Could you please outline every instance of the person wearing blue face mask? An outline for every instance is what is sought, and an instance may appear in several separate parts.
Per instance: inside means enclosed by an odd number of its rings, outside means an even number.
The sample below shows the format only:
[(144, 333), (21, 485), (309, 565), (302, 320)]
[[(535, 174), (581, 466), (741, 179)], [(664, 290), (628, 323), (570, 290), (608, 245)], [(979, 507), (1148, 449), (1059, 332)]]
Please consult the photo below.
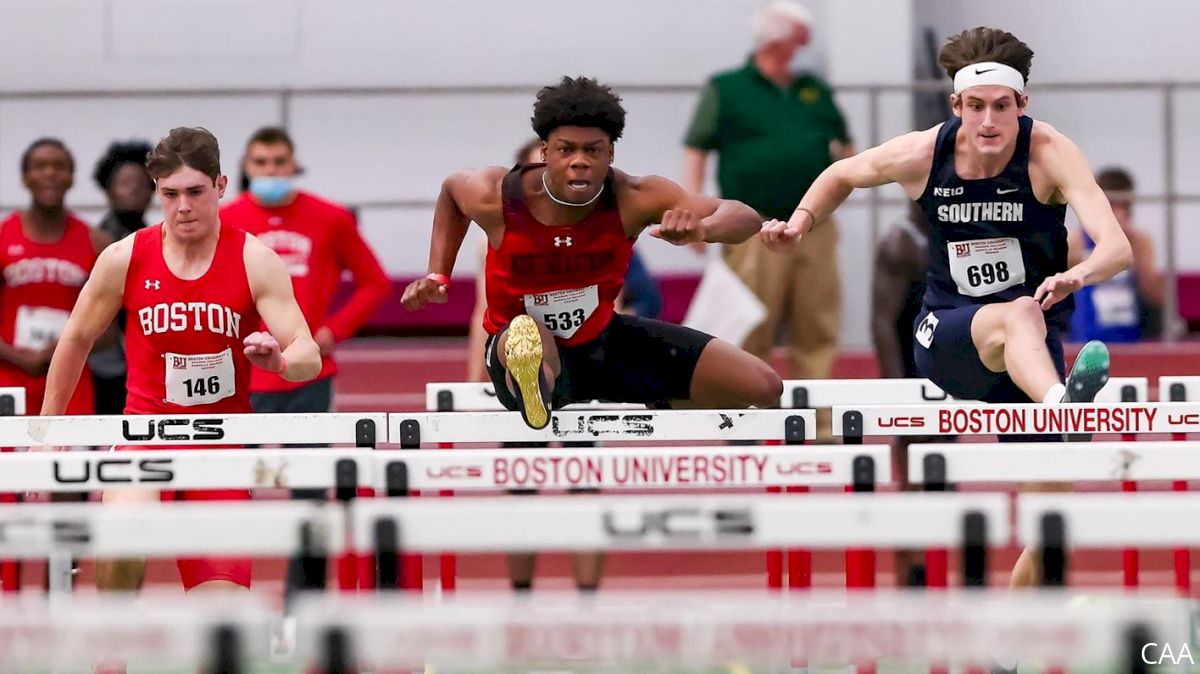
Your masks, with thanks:
[[(332, 409), (336, 365), (333, 355), (336, 343), (354, 335), (391, 292), (391, 283), (372, 250), (360, 234), (355, 216), (347, 209), (296, 187), (297, 166), (294, 142), (285, 129), (265, 126), (254, 133), (247, 143), (243, 164), (243, 192), (236, 201), (221, 209), (220, 220), (254, 235), (282, 258), (291, 275), (295, 295), (322, 355), (322, 370), (315, 380), (296, 384), (264, 370), (251, 376), (251, 403), (256, 413), (295, 413), (328, 412)], [(350, 271), (356, 288), (349, 300), (333, 313), (329, 310), (344, 271)], [(295, 589), (299, 571), (295, 559), (289, 570), (288, 589)], [(299, 498), (323, 498), (324, 491), (310, 493), (299, 489), (292, 496)]]

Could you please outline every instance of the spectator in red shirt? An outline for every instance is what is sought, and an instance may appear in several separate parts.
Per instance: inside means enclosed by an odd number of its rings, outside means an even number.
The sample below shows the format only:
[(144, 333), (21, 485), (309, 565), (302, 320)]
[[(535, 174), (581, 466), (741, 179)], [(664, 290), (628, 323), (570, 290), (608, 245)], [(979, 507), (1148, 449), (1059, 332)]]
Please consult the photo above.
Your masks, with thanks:
[[(251, 403), (257, 413), (291, 413), (328, 412), (332, 408), (333, 378), (337, 370), (333, 355), (336, 343), (353, 335), (391, 291), (391, 283), (359, 231), (354, 215), (348, 209), (296, 188), (293, 181), (298, 172), (293, 141), (285, 129), (265, 126), (254, 133), (247, 143), (242, 170), (250, 184), (237, 200), (220, 210), (221, 220), (255, 235), (283, 259), (291, 274), (295, 295), (322, 354), (322, 370), (314, 381), (302, 383), (289, 382), (267, 371), (255, 372), (251, 380)], [(349, 301), (331, 316), (330, 307), (336, 289), (344, 271), (350, 271), (357, 287)]]
[[(331, 412), (333, 401), (333, 380), (337, 370), (333, 355), (336, 343), (355, 334), (391, 291), (391, 283), (373, 252), (359, 232), (354, 214), (344, 207), (296, 188), (293, 181), (298, 172), (294, 142), (286, 130), (276, 127), (262, 127), (247, 142), (242, 169), (246, 184), (239, 198), (219, 211), (221, 221), (255, 235), (282, 258), (291, 276), (295, 295), (322, 356), (322, 369), (314, 380), (300, 383), (287, 381), (273, 373), (255, 367), (250, 379), (251, 405), (256, 413), (304, 413)], [(333, 296), (345, 270), (351, 271), (357, 290), (339, 310), (330, 315)], [(299, 558), (291, 559), (285, 588), (288, 595), (298, 588), (302, 574)], [(324, 499), (324, 490), (292, 490), (293, 499)]]

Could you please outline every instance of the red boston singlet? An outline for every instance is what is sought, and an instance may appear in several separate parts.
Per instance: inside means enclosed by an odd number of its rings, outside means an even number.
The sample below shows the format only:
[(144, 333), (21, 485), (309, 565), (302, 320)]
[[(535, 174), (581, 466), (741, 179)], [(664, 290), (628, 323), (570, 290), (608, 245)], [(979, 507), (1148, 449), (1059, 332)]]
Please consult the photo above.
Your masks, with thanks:
[[(27, 238), (23, 230), (21, 214), (15, 213), (0, 224), (0, 265), (3, 275), (3, 289), (0, 293), (0, 339), (19, 349), (41, 350), (58, 339), (81, 291), (91, 272), (97, 256), (87, 224), (69, 214), (63, 236), (55, 243), (40, 243)], [(35, 415), (40, 411), (45, 390), (46, 377), (29, 375), (12, 363), (0, 362), (0, 386), (17, 386), (26, 388), (26, 412)], [(90, 372), (85, 368), (67, 408), (67, 414), (94, 414), (93, 382)]]
[(126, 414), (184, 413), (250, 413), (249, 378), (251, 365), (244, 355), (243, 340), (260, 322), (248, 281), (243, 255), (246, 233), (222, 224), (212, 263), (203, 276), (194, 280), (178, 279), (168, 267), (163, 256), (163, 230), (161, 224), (137, 231), (124, 290), (123, 306), (127, 313), (126, 344), (128, 367)]
[(522, 175), (527, 170), (544, 168), (542, 163), (512, 170), (502, 181), (504, 232), (499, 249), (488, 246), (485, 268), (487, 307), (483, 325), (489, 334), (497, 334), (517, 315), (528, 314), (547, 327), (562, 345), (573, 346), (588, 342), (599, 336), (611, 320), (632, 253), (634, 241), (626, 235), (619, 214), (611, 172), (605, 180), (604, 191), (593, 211), (577, 224), (569, 226), (546, 226), (533, 217), (523, 196)]

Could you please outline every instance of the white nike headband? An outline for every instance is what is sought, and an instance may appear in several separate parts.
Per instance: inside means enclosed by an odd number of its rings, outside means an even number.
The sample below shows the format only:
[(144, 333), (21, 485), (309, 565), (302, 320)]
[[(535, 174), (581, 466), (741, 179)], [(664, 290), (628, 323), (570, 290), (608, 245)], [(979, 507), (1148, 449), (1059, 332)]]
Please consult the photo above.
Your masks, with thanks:
[(971, 87), (977, 86), (996, 85), (1004, 86), (1014, 89), (1018, 94), (1022, 94), (1025, 83), (1023, 78), (1019, 71), (1005, 64), (997, 62), (981, 62), (965, 66), (958, 70), (954, 77), (954, 93), (959, 94)]

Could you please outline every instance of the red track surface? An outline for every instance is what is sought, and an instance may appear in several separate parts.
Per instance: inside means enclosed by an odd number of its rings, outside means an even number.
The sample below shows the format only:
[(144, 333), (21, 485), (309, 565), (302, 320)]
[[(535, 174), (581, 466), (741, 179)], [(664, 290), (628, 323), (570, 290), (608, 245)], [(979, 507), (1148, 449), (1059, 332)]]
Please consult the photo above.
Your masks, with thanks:
[[(464, 381), (466, 374), (465, 350), (461, 339), (387, 340), (359, 340), (344, 347), (340, 353), (341, 373), (337, 381), (337, 406), (340, 411), (392, 411), (424, 409), (424, 384), (434, 381)], [(748, 553), (618, 554), (610, 556), (605, 587), (762, 587), (765, 582), (763, 552)], [(1190, 343), (1177, 345), (1141, 345), (1113, 348), (1113, 376), (1149, 376), (1152, 388), (1160, 375), (1200, 374), (1200, 344)], [(1120, 585), (1120, 553), (1088, 551), (1073, 556), (1070, 576), (1074, 585)], [(504, 587), (505, 569), (501, 555), (475, 555), (459, 557), (459, 588)], [(1168, 586), (1171, 582), (1171, 552), (1157, 549), (1141, 553), (1142, 585)], [(540, 564), (537, 587), (569, 587), (570, 557), (565, 555), (546, 555)], [(813, 561), (814, 585), (835, 586), (844, 584), (842, 553), (817, 553)], [(868, 353), (844, 354), (837, 362), (834, 377), (877, 377), (874, 358)], [(256, 564), (255, 582), (260, 585), (277, 585), (282, 575), (282, 560), (261, 560)], [(1010, 548), (992, 556), (993, 582), (1004, 584), (1018, 551)], [(178, 584), (178, 576), (173, 563), (159, 561), (151, 564), (150, 582)], [(878, 554), (879, 585), (893, 585), (891, 553)], [(436, 579), (436, 560), (426, 560), (426, 582)], [(39, 582), (40, 570), (30, 569), (25, 582)], [(91, 585), (91, 568), (85, 568), (82, 583)], [(950, 564), (952, 584), (958, 565), (953, 555)], [(783, 359), (776, 359), (775, 365), (786, 374)], [(1144, 489), (1169, 488), (1169, 485), (1143, 485)]]

